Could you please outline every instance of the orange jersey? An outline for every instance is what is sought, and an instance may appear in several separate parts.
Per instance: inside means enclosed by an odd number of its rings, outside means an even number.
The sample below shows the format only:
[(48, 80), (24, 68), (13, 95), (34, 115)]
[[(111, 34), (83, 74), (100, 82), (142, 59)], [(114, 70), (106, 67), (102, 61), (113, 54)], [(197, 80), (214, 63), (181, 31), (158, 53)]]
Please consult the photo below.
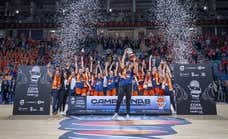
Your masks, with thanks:
[(58, 76), (55, 75), (53, 79), (52, 88), (53, 89), (59, 89), (61, 85), (61, 78), (62, 77)]
[(139, 82), (143, 82), (144, 80), (144, 76), (142, 72), (138, 72), (137, 77), (137, 78)]
[(157, 85), (159, 85), (159, 74), (160, 73), (157, 72), (153, 73), (153, 77), (155, 80)]

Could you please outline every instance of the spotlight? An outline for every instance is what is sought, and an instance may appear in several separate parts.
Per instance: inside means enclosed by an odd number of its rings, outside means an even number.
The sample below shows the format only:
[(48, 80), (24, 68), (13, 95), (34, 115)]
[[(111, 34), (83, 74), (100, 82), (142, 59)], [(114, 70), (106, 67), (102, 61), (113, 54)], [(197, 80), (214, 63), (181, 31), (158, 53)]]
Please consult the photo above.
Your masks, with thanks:
[(18, 10), (16, 10), (16, 14), (19, 14), (20, 11)]
[(203, 9), (206, 10), (209, 8), (206, 6), (204, 6)]
[(194, 31), (194, 28), (189, 28), (190, 31)]
[(109, 12), (112, 12), (112, 9), (109, 9)]

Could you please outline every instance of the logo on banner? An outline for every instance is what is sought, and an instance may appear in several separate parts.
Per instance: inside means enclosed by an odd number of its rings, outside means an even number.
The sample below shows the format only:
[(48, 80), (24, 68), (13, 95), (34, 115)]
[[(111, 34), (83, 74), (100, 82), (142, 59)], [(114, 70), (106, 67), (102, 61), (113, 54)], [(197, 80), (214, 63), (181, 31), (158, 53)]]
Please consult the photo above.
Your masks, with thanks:
[(30, 75), (30, 81), (33, 83), (37, 84), (39, 80), (39, 79), (41, 76), (41, 70), (39, 66), (33, 66), (31, 70), (29, 71)]
[(25, 102), (23, 101), (25, 100), (20, 100), (19, 103), (22, 107), (23, 106)]
[(198, 66), (198, 70), (203, 70), (207, 68), (203, 66)]
[(75, 104), (76, 101), (74, 97), (71, 97), (71, 104)]
[(163, 109), (164, 108), (166, 104), (166, 101), (165, 97), (157, 97), (156, 103), (157, 103), (159, 109)]
[(183, 66), (178, 67), (180, 68), (180, 71), (184, 71), (185, 69), (185, 67)]

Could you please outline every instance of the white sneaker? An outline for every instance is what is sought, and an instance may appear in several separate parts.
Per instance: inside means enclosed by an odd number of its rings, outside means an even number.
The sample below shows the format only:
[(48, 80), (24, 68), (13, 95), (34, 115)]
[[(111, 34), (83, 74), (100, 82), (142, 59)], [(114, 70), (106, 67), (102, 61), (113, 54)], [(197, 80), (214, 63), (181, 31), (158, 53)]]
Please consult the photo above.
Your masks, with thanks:
[(173, 109), (172, 114), (176, 114), (176, 111), (174, 110)]
[(126, 120), (130, 120), (130, 115), (128, 113), (126, 116)]
[(60, 112), (61, 115), (65, 115), (65, 112)]
[(113, 117), (112, 116), (112, 120), (118, 120), (119, 115), (117, 114), (119, 113), (115, 113)]

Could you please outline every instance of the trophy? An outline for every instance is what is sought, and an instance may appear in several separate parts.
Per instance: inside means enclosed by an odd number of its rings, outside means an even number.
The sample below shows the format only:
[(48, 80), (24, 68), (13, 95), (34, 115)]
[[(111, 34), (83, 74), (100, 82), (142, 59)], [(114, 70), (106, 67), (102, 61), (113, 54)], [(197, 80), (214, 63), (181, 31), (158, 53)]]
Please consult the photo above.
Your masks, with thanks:
[(133, 60), (137, 58), (136, 57), (135, 54), (131, 48), (126, 48), (126, 53), (130, 61), (135, 61)]

